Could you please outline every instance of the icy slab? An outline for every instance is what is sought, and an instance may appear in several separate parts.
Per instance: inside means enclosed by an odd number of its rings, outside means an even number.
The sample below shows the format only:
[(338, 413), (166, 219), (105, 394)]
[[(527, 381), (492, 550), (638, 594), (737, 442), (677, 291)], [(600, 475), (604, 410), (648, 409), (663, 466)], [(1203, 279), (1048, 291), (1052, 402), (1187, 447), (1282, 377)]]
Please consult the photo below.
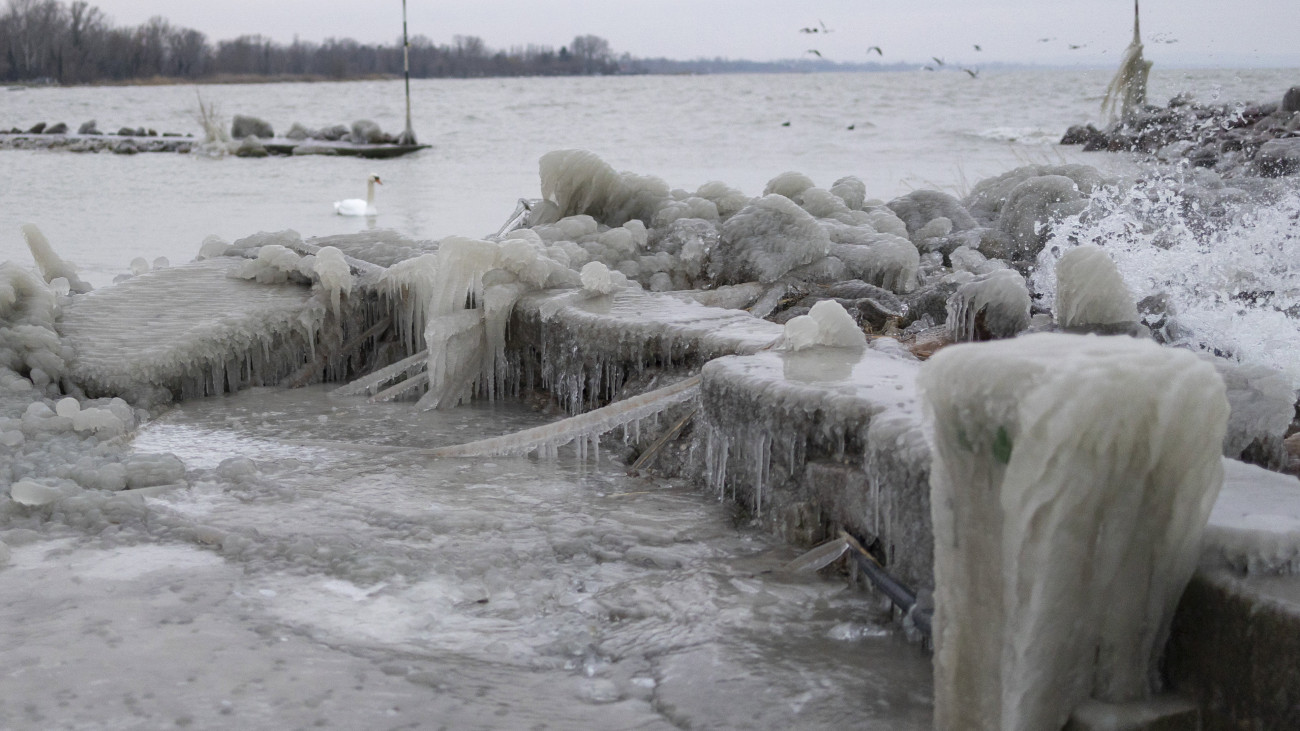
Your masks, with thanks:
[(324, 315), (324, 308), (311, 301), (311, 289), (293, 284), (267, 285), (230, 278), (244, 263), (239, 258), (218, 258), (181, 266), (150, 271), (110, 287), (71, 299), (65, 306), (58, 330), (77, 352), (70, 365), (70, 379), (91, 395), (143, 394), (161, 388), (183, 396), (225, 392), (227, 383), (275, 383), (290, 372), (310, 350), (311, 335)]
[(1224, 485), (1214, 506), (1206, 532), (1201, 565), (1226, 565), (1249, 574), (1300, 574), (1300, 479), (1226, 458), (1223, 462), (1225, 472)]
[[(930, 450), (921, 427), (916, 378), (920, 363), (902, 350), (894, 340), (878, 338), (866, 349), (813, 348), (801, 351), (762, 352), (749, 356), (716, 359), (704, 367), (701, 406), (703, 445), (705, 478), (719, 495), (733, 498), (757, 516), (772, 520), (791, 540), (800, 540), (795, 529), (809, 514), (839, 521), (859, 535), (878, 537), (885, 548), (887, 566), (902, 580), (913, 586), (930, 585), (931, 563), (928, 487)], [(846, 478), (845, 469), (831, 469), (835, 462), (866, 476), (862, 482)], [(828, 479), (843, 482), (843, 489), (827, 488)]]

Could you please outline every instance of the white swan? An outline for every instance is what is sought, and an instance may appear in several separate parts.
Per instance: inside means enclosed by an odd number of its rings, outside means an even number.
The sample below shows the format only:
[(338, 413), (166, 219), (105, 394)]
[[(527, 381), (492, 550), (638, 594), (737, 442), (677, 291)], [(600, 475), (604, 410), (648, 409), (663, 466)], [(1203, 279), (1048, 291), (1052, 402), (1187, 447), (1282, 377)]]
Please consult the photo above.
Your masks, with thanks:
[(336, 214), (344, 216), (376, 216), (377, 212), (374, 202), (375, 184), (383, 184), (377, 174), (371, 174), (367, 181), (367, 196), (365, 200), (357, 199), (349, 199), (333, 202)]

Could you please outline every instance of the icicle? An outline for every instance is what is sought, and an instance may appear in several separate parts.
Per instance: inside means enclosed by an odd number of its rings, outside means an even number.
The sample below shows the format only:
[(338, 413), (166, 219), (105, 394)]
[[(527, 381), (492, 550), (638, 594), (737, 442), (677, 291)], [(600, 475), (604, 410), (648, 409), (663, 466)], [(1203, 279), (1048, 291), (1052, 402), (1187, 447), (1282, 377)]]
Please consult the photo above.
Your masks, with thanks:
[(427, 367), (429, 354), (426, 350), (392, 364), (370, 374), (338, 388), (333, 391), (334, 395), (343, 396), (355, 396), (367, 394), (379, 388), (383, 383), (394, 379), (414, 369)]
[(606, 433), (623, 424), (645, 417), (696, 396), (701, 378), (694, 376), (667, 387), (629, 398), (602, 408), (548, 425), (489, 439), (434, 450), (435, 456), (446, 457), (490, 456), (510, 454), (523, 454), (540, 448), (547, 454), (553, 453), (555, 448), (576, 438)]

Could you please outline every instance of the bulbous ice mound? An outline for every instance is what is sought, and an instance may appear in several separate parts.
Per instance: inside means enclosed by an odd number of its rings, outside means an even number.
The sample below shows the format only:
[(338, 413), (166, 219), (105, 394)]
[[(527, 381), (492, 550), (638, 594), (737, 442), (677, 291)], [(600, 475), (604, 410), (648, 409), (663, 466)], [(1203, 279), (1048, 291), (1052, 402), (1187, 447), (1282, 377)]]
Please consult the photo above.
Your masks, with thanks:
[(863, 347), (867, 344), (865, 335), (852, 316), (838, 303), (832, 300), (823, 300), (814, 304), (807, 315), (801, 315), (793, 318), (785, 324), (783, 347), (788, 350), (797, 351), (819, 346), (832, 347)]
[(707, 267), (709, 275), (717, 284), (734, 284), (751, 281), (771, 283), (795, 268), (808, 264), (827, 255), (830, 248), (829, 236), (813, 217), (785, 195), (771, 194), (758, 199), (726, 221), (723, 226), (719, 242), (710, 255)]
[(1115, 264), (1101, 247), (1089, 244), (1080, 246), (1065, 253), (1058, 262), (1056, 270), (1057, 284), (1055, 315), (1058, 324), (1065, 329), (1082, 328), (1097, 325), (1110, 325), (1138, 322), (1138, 315), (1134, 298), (1124, 283)]
[(1073, 708), (1090, 697), (1110, 703), (1148, 697), (1174, 608), (1199, 559), (1200, 540), (1224, 476), (1220, 452), (1229, 408), (1223, 383), (1212, 366), (1191, 353), (1132, 338), (1039, 334), (993, 343), (954, 346), (937, 352), (923, 368), (918, 380), (934, 447), (930, 495), (935, 544), (935, 729), (1061, 729)]

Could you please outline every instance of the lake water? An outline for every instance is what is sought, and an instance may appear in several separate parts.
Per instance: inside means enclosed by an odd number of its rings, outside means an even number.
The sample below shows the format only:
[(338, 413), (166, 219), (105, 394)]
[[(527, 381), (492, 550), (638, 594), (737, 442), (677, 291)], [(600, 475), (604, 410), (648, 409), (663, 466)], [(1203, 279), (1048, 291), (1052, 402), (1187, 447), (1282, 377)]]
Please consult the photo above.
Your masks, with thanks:
[[(38, 224), (61, 255), (77, 264), (93, 285), (108, 283), (137, 256), (187, 262), (210, 233), (231, 240), (256, 232), (293, 229), (306, 236), (351, 232), (371, 224), (427, 240), (453, 234), (480, 236), (496, 231), (520, 197), (538, 196), (537, 161), (549, 150), (589, 148), (618, 169), (659, 176), (675, 187), (691, 190), (718, 179), (752, 196), (761, 193), (767, 181), (784, 171), (800, 171), (823, 187), (848, 174), (864, 180), (868, 196), (886, 200), (919, 187), (961, 192), (979, 180), (1029, 162), (1083, 161), (1113, 171), (1126, 158), (1055, 145), (1068, 125), (1097, 118), (1109, 71), (1023, 71), (970, 78), (964, 73), (909, 73), (442, 80), (412, 82), (414, 127), (420, 140), (434, 147), (411, 156), (383, 161), (311, 157), (213, 160), (191, 155), (147, 154), (132, 156), (8, 150), (0, 162), (0, 260), (30, 261), (17, 224)], [(394, 133), (403, 127), (404, 103), (401, 81), (305, 84), (47, 89), (0, 92), (0, 128), (27, 128), (39, 121), (79, 123), (94, 118), (103, 131), (128, 126), (202, 135), (196, 116), (199, 94), (227, 117), (243, 113), (265, 119), (281, 134), (297, 121), (314, 128), (368, 117)], [(1296, 80), (1289, 70), (1169, 71), (1154, 69), (1150, 97), (1161, 101), (1187, 89), (1203, 100), (1276, 100)], [(332, 201), (364, 196), (366, 176), (381, 174), (374, 222), (335, 217)]]
[[(371, 404), (315, 389), (262, 390), (183, 404), (142, 428), (132, 445), (137, 452), (170, 452), (185, 460), (189, 487), (152, 498), (142, 514), (69, 513), (59, 522), (4, 531), (12, 556), (0, 576), (0, 655), (6, 658), (0, 725), (9, 728), (306, 728), (929, 728), (930, 657), (901, 637), (874, 599), (836, 579), (788, 576), (776, 570), (796, 551), (734, 519), (729, 507), (676, 482), (631, 477), (609, 451), (589, 459), (429, 460), (413, 450), (510, 432), (555, 418), (515, 404), (477, 405), (444, 412), (416, 412), (409, 403)], [(118, 155), (0, 151), (0, 258), (31, 264), (17, 225), (34, 222), (94, 285), (106, 286), (138, 256), (188, 261), (210, 233), (231, 240), (263, 230), (295, 229), (305, 236), (345, 233), (373, 224), (423, 239), (494, 232), (520, 198), (538, 195), (537, 159), (554, 148), (587, 147), (614, 165), (689, 189), (717, 179), (756, 196), (777, 173), (800, 170), (822, 185), (856, 174), (872, 197), (888, 199), (917, 187), (961, 192), (980, 179), (1028, 162), (1083, 161), (1113, 173), (1132, 169), (1129, 158), (1055, 146), (1067, 125), (1095, 118), (1109, 72), (1038, 71), (968, 76), (946, 73), (417, 81), (413, 85), (417, 134), (433, 148), (387, 162), (309, 157), (252, 160), (167, 154)], [(315, 127), (367, 117), (396, 132), (404, 114), (399, 81), (328, 84), (50, 89), (0, 92), (0, 128), (96, 118), (101, 129), (135, 126), (198, 133), (196, 92), (225, 112), (261, 116), (283, 132), (296, 120)], [(1190, 90), (1203, 100), (1274, 100), (1293, 80), (1289, 71), (1157, 71), (1151, 76), (1153, 100)], [(360, 196), (371, 171), (384, 178), (373, 223), (333, 216), (332, 200)]]

